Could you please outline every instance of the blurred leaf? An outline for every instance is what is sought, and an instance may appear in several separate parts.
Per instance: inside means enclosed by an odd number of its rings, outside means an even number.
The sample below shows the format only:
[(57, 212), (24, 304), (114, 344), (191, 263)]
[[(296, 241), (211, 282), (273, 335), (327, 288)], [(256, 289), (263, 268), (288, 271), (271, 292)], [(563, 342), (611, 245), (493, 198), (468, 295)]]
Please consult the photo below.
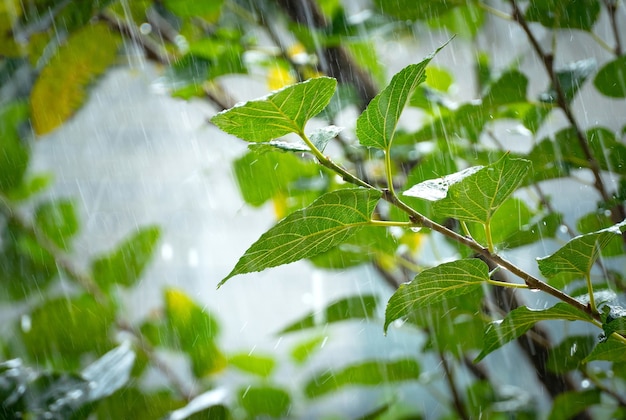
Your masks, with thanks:
[(601, 391), (597, 389), (590, 389), (592, 390), (576, 391), (570, 391), (561, 393), (555, 398), (549, 415), (548, 420), (568, 420), (574, 418), (589, 407), (601, 403)]
[(538, 265), (541, 272), (545, 277), (549, 278), (562, 273), (571, 273), (582, 277), (588, 275), (593, 265), (599, 256), (601, 251), (617, 236), (622, 235), (618, 225), (592, 233), (577, 236), (569, 241), (555, 253), (545, 257), (537, 258)]
[(439, 28), (445, 28), (451, 33), (456, 34), (464, 38), (471, 39), (476, 35), (483, 25), (485, 20), (485, 13), (483, 9), (478, 6), (471, 0), (468, 0), (462, 5), (451, 9), (429, 20), (430, 27)]
[(622, 98), (626, 97), (626, 56), (621, 56), (605, 64), (598, 72), (594, 80), (594, 86), (604, 95), (613, 98)]
[(426, 78), (425, 82), (428, 86), (434, 89), (438, 90), (442, 92), (447, 92), (453, 84), (454, 80), (452, 74), (443, 68), (431, 65), (425, 69)]
[(327, 337), (323, 336), (318, 336), (311, 339), (306, 340), (300, 343), (293, 347), (290, 353), (291, 357), (297, 364), (301, 365), (307, 362), (316, 352), (320, 350)]
[(81, 376), (89, 382), (88, 401), (95, 401), (100, 400), (111, 395), (126, 384), (130, 378), (130, 374), (134, 364), (135, 354), (131, 349), (129, 344), (126, 343), (108, 352), (82, 370)]
[(602, 308), (601, 315), (602, 321), (602, 328), (606, 337), (610, 336), (614, 333), (626, 336), (626, 309), (616, 305), (612, 306), (607, 305)]
[(98, 405), (96, 411), (98, 420), (118, 420), (122, 419), (145, 420), (151, 420), (163, 418), (170, 412), (185, 405), (184, 401), (173, 397), (168, 391), (154, 392), (150, 392), (138, 389), (133, 386), (130, 386), (116, 392), (111, 396), (101, 401)]
[(525, 14), (526, 21), (537, 22), (548, 28), (559, 29), (569, 28), (590, 31), (600, 15), (601, 6), (599, 0), (531, 0)]
[(28, 109), (27, 104), (20, 102), (13, 102), (0, 107), (0, 151), (0, 192), (8, 192), (20, 186), (27, 168), (29, 160), (29, 151), (25, 142), (22, 141), (20, 134), (20, 127), (27, 121), (28, 115)]
[(258, 241), (253, 244), (240, 259), (233, 270), (220, 282), (219, 286), (223, 285), (227, 280), (236, 275), (258, 271), (311, 257), (321, 253), (343, 242), (353, 235), (358, 229), (369, 222), (373, 211), (380, 197), (380, 192), (362, 189), (344, 189), (325, 194), (319, 198), (306, 208), (293, 213), (288, 216), (261, 236)]
[(195, 420), (226, 420), (232, 418), (226, 405), (230, 399), (229, 393), (223, 388), (216, 388), (203, 393), (195, 397), (186, 405), (170, 413), (164, 420), (180, 420), (184, 419)]
[(177, 15), (185, 18), (198, 17), (206, 19), (210, 22), (216, 22), (220, 15), (224, 0), (213, 0), (205, 2), (203, 1), (198, 2), (194, 1), (191, 2), (186, 0), (164, 0), (164, 5), (171, 11)]
[(626, 345), (623, 341), (610, 337), (608, 339), (597, 344), (590, 353), (584, 360), (585, 363), (598, 360), (603, 360), (613, 362), (617, 364), (621, 364), (626, 362)]
[(483, 97), (483, 102), (485, 106), (491, 108), (512, 103), (527, 101), (526, 96), (528, 81), (524, 74), (516, 70), (512, 70), (503, 74), (490, 86), (488, 91)]
[(71, 298), (59, 298), (48, 300), (33, 310), (29, 318), (28, 327), (22, 327), (22, 338), (29, 353), (33, 358), (63, 367), (77, 367), (81, 356), (85, 353), (103, 354), (112, 347), (109, 331), (116, 317), (113, 308), (99, 303), (89, 294)]
[(128, 287), (133, 286), (139, 279), (142, 273), (152, 258), (154, 250), (160, 236), (160, 230), (157, 226), (143, 228), (120, 244), (117, 249), (108, 255), (102, 256), (92, 262), (92, 274), (95, 282), (104, 289), (108, 290), (112, 285), (117, 284)]
[(250, 101), (219, 113), (211, 119), (214, 124), (227, 133), (251, 142), (265, 142), (280, 137), (289, 133), (303, 133), (306, 122), (324, 109), (333, 95), (337, 84), (336, 80), (326, 77), (320, 77), (290, 86), (261, 99)]
[(219, 331), (219, 324), (210, 314), (197, 305), (185, 294), (181, 291), (176, 289), (166, 289), (165, 294), (165, 309), (168, 328), (178, 348), (188, 354), (190, 358), (193, 372), (196, 377), (202, 377), (220, 371), (226, 367), (227, 362), (225, 357), (218, 348), (216, 341)]
[(246, 412), (249, 418), (261, 418), (265, 417), (284, 418), (288, 416), (291, 406), (291, 398), (288, 392), (280, 388), (269, 386), (252, 386), (241, 390), (239, 394), (239, 402), (241, 406)]
[[(90, 383), (78, 375), (66, 373), (44, 373), (28, 385), (24, 396), (28, 414), (24, 413), (27, 419), (31, 414), (34, 418), (61, 420), (66, 419), (86, 419), (92, 408), (89, 404), (88, 398)], [(19, 414), (14, 418), (23, 418)]]
[(318, 165), (313, 162), (300, 159), (292, 154), (282, 153), (263, 153), (249, 152), (235, 160), (233, 164), (234, 171), (239, 188), (243, 198), (247, 203), (253, 206), (260, 206), (280, 193), (292, 197), (299, 196), (301, 191), (297, 188), (297, 181), (304, 178), (319, 178), (320, 173)]
[(488, 166), (450, 186), (447, 197), (434, 203), (433, 210), (440, 215), (446, 215), (464, 221), (483, 223), (489, 223), (494, 213), (517, 188), (526, 176), (531, 166), (531, 162), (521, 159), (515, 159), (506, 155), (498, 161)]
[(230, 356), (228, 359), (229, 364), (245, 372), (260, 376), (266, 378), (272, 374), (276, 366), (276, 361), (271, 356), (260, 356), (247, 353), (241, 353)]
[(380, 0), (375, 0), (376, 6), (384, 13), (403, 20), (426, 20), (435, 19), (447, 12), (457, 7), (467, 5), (467, 0), (452, 0), (448, 1), (434, 0), (423, 0), (419, 1), (407, 0), (396, 0), (392, 1)]
[(120, 38), (116, 35), (103, 23), (88, 25), (71, 35), (65, 45), (61, 46), (57, 52), (42, 70), (33, 88), (31, 95), (31, 105), (33, 124), (36, 133), (40, 135), (46, 134), (58, 127), (74, 114), (84, 101), (86, 88), (115, 61)]
[(597, 341), (595, 337), (587, 335), (586, 336), (575, 335), (564, 338), (560, 343), (549, 350), (547, 367), (551, 372), (558, 373), (565, 373), (574, 370), (579, 369), (591, 352)]
[(375, 147), (386, 150), (390, 148), (399, 118), (411, 95), (417, 86), (425, 81), (426, 77), (425, 72), (426, 67), (434, 57), (447, 43), (440, 47), (418, 64), (412, 64), (406, 67), (394, 76), (388, 86), (383, 89), (368, 105), (366, 110), (361, 114), (357, 120), (356, 134), (361, 144), (367, 147)]
[(402, 284), (392, 296), (387, 304), (384, 328), (386, 332), (391, 322), (404, 317), (408, 317), (422, 307), (434, 304), (443, 300), (470, 293), (479, 288), (489, 279), (488, 267), (485, 263), (477, 259), (465, 259), (442, 264), (433, 268), (422, 271), (409, 283)]
[(26, 407), (24, 399), (24, 395), (28, 382), (35, 378), (35, 373), (30, 369), (23, 365), (21, 359), (12, 359), (0, 363), (0, 418), (8, 419), (16, 417), (16, 413), (20, 413), (24, 411)]
[(495, 321), (489, 324), (485, 331), (484, 340), (484, 346), (481, 352), (474, 361), (477, 362), (481, 360), (490, 353), (524, 334), (538, 322), (545, 320), (563, 320), (574, 321), (576, 320), (587, 321), (591, 320), (590, 316), (563, 302), (559, 302), (553, 307), (543, 310), (536, 310), (525, 307), (520, 307), (513, 310), (502, 320)]
[(79, 231), (78, 218), (75, 211), (73, 202), (66, 200), (62, 201), (50, 201), (40, 204), (35, 211), (35, 223), (40, 230), (56, 245), (62, 249), (66, 250), (70, 248), (69, 240)]
[(8, 198), (15, 202), (23, 201), (28, 199), (46, 189), (52, 181), (52, 174), (36, 174), (23, 180), (23, 182), (14, 189), (13, 189), (7, 194)]
[[(571, 102), (580, 88), (591, 74), (596, 71), (597, 65), (595, 59), (591, 58), (574, 62), (556, 70), (555, 74), (567, 102)], [(540, 94), (539, 100), (548, 103), (553, 103), (557, 102), (558, 93), (553, 85), (545, 92)]]
[(335, 370), (325, 371), (315, 376), (306, 383), (304, 390), (305, 395), (309, 398), (316, 398), (329, 393), (335, 393), (345, 387), (356, 386), (380, 386), (381, 383), (390, 383), (408, 381), (417, 381), (420, 373), (420, 368), (418, 362), (412, 359), (401, 359), (393, 361), (384, 361), (380, 360), (363, 362), (345, 367), (339, 370)]
[[(603, 213), (593, 212), (581, 217), (577, 222), (576, 229), (583, 234), (588, 233), (592, 233), (609, 227), (613, 225), (613, 222), (607, 214)], [(601, 256), (608, 257), (617, 256), (623, 254), (624, 250), (622, 238), (619, 236), (614, 236), (605, 247), (601, 251)]]
[(489, 114), (482, 105), (478, 105), (471, 103), (467, 103), (460, 106), (452, 112), (442, 112), (440, 117), (436, 118), (431, 124), (427, 124), (413, 135), (414, 141), (419, 141), (445, 139), (450, 139), (451, 134), (455, 136), (455, 143), (458, 137), (464, 138), (473, 143), (477, 143), (485, 125), (487, 123)]
[(293, 332), (347, 320), (358, 319), (367, 319), (372, 318), (375, 314), (377, 306), (377, 298), (373, 295), (360, 295), (341, 299), (330, 304), (323, 310), (321, 314), (310, 313), (281, 330), (278, 334)]

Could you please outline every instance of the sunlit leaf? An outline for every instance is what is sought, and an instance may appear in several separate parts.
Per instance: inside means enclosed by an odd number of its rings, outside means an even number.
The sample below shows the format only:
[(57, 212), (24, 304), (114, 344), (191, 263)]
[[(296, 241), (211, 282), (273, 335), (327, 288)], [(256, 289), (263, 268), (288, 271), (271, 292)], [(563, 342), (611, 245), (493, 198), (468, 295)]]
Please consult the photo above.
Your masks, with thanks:
[(310, 313), (281, 330), (280, 334), (312, 328), (322, 325), (326, 325), (347, 320), (360, 319), (368, 319), (374, 317), (377, 306), (377, 298), (373, 295), (364, 295), (345, 298), (332, 303), (325, 308), (321, 313)]
[(489, 279), (488, 266), (479, 259), (465, 259), (442, 264), (433, 268), (422, 271), (409, 283), (402, 284), (389, 300), (386, 310), (384, 327), (386, 331), (391, 322), (401, 318), (408, 317), (414, 312), (423, 307), (454, 297), (470, 293), (482, 287), (483, 283)]
[(309, 398), (316, 398), (332, 392), (336, 392), (344, 387), (359, 386), (378, 386), (382, 383), (388, 383), (410, 381), (415, 381), (418, 379), (420, 372), (419, 364), (414, 359), (403, 359), (392, 361), (369, 361), (348, 366), (341, 369), (323, 372), (315, 376), (307, 382), (304, 388), (305, 395)]
[(495, 321), (489, 324), (485, 332), (484, 339), (484, 346), (481, 352), (474, 361), (478, 362), (490, 353), (524, 334), (538, 322), (546, 320), (590, 321), (592, 317), (565, 303), (559, 302), (553, 307), (543, 310), (536, 310), (525, 307), (520, 307), (513, 310), (502, 320)]
[(541, 272), (545, 277), (549, 278), (562, 273), (571, 273), (582, 277), (587, 275), (603, 249), (617, 236), (622, 235), (618, 225), (592, 233), (577, 236), (569, 241), (556, 252), (548, 256), (537, 259), (538, 265)]
[(233, 355), (228, 358), (228, 363), (233, 366), (245, 372), (246, 372), (263, 377), (270, 377), (276, 366), (276, 362), (271, 356), (262, 356), (246, 353), (239, 353)]
[(564, 392), (560, 394), (555, 398), (549, 415), (548, 420), (568, 420), (574, 418), (589, 407), (601, 403), (601, 391), (598, 389), (591, 389), (589, 390)]
[(528, 21), (537, 22), (548, 28), (558, 29), (569, 28), (590, 31), (600, 14), (601, 6), (599, 0), (531, 0), (529, 5), (526, 10), (525, 17)]
[(597, 89), (600, 92), (606, 96), (614, 98), (622, 98), (626, 97), (626, 56), (621, 56), (605, 64), (598, 72), (594, 80), (594, 85)]
[(526, 176), (531, 166), (529, 161), (521, 159), (515, 159), (506, 155), (498, 161), (465, 178), (449, 187), (447, 197), (435, 203), (432, 207), (436, 213), (456, 218), (465, 221), (483, 223), (487, 223), (499, 207), (517, 188)]
[(196, 304), (182, 291), (175, 289), (166, 289), (165, 294), (165, 309), (167, 325), (176, 347), (188, 354), (190, 358), (194, 375), (200, 377), (220, 371), (225, 368), (227, 362), (217, 345), (216, 340), (219, 333), (219, 325), (213, 316)]
[(419, 63), (407, 66), (393, 77), (389, 85), (374, 98), (357, 120), (356, 134), (362, 146), (384, 149), (390, 148), (399, 118), (411, 95), (417, 86), (425, 81), (425, 71), (426, 67), (434, 57), (446, 44), (444, 44), (429, 56)]
[(69, 249), (69, 241), (79, 230), (78, 219), (72, 202), (67, 200), (62, 201), (53, 201), (45, 202), (38, 206), (35, 212), (35, 222), (39, 229), (53, 242), (62, 249)]
[(605, 341), (601, 342), (596, 345), (588, 356), (584, 359), (584, 363), (597, 360), (603, 360), (618, 363), (622, 363), (626, 362), (626, 343), (615, 338), (610, 337)]
[(83, 295), (69, 299), (64, 297), (46, 301), (42, 305), (35, 308), (31, 314), (27, 328), (22, 328), (22, 336), (29, 353), (34, 357), (63, 365), (67, 364), (71, 365), (77, 363), (81, 354), (92, 352), (100, 355), (112, 347), (110, 339), (109, 330), (115, 318), (113, 309), (97, 302), (92, 296)]
[(280, 388), (269, 386), (253, 386), (242, 389), (239, 393), (239, 402), (241, 406), (247, 413), (247, 418), (265, 418), (269, 417), (280, 418), (284, 418), (288, 415), (291, 405), (291, 398), (288, 392)]
[(61, 46), (57, 52), (42, 70), (34, 86), (30, 97), (34, 130), (39, 134), (43, 135), (53, 130), (63, 123), (77, 111), (84, 101), (86, 88), (115, 61), (120, 38), (110, 30), (106, 24), (102, 23), (88, 25), (71, 35), (65, 45)]
[(380, 192), (366, 189), (345, 189), (328, 193), (320, 197), (308, 207), (289, 215), (261, 236), (258, 241), (253, 244), (240, 259), (233, 270), (219, 284), (220, 286), (235, 275), (259, 271), (272, 267), (289, 263), (317, 255), (341, 243), (350, 237), (361, 227), (365, 225), (370, 221), (371, 215), (380, 197)]
[(336, 80), (326, 77), (320, 77), (287, 87), (264, 98), (244, 103), (222, 112), (213, 117), (211, 121), (222, 130), (250, 142), (265, 142), (280, 137), (289, 133), (303, 133), (306, 122), (323, 110), (335, 92)]
[[(597, 66), (595, 59), (591, 58), (570, 63), (563, 67), (556, 70), (555, 74), (563, 92), (565, 100), (569, 102), (573, 100), (576, 94), (589, 76), (596, 70)], [(548, 90), (540, 95), (539, 98), (542, 102), (551, 103), (557, 102), (558, 95), (555, 87), (551, 85)]]
[(28, 115), (28, 105), (22, 102), (13, 102), (0, 107), (0, 151), (0, 192), (8, 192), (20, 186), (27, 168), (29, 160), (29, 152), (26, 144), (21, 138), (19, 129), (27, 121)]

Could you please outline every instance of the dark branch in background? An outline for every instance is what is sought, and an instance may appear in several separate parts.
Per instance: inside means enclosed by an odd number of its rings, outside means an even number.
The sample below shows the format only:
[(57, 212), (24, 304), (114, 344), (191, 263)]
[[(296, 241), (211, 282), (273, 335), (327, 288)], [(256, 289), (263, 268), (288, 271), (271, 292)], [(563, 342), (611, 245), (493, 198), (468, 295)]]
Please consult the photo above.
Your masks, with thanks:
[[(510, 0), (511, 4), (513, 8), (512, 17), (521, 27), (526, 34), (534, 50), (541, 60), (550, 79), (557, 95), (556, 101), (558, 107), (562, 110), (575, 132), (579, 144), (589, 164), (594, 177), (594, 186), (606, 203), (610, 203), (612, 200), (605, 186), (601, 176), (601, 167), (591, 151), (587, 137), (580, 127), (567, 100), (560, 82), (554, 69), (554, 57), (550, 54), (544, 52), (537, 39), (532, 32), (523, 14), (515, 0)], [(614, 223), (619, 223), (626, 218), (626, 211), (622, 205), (616, 205), (611, 213), (611, 218)], [(626, 243), (626, 235), (622, 235), (622, 236)]]
[(468, 414), (464, 403), (456, 387), (454, 380), (454, 376), (451, 368), (447, 360), (445, 355), (442, 350), (438, 350), (438, 355), (441, 361), (442, 367), (445, 374), (446, 381), (452, 397), (452, 402), (455, 410), (460, 419), (469, 420), (470, 418)]
[(612, 30), (615, 42), (614, 52), (616, 56), (622, 56), (622, 50), (621, 41), (619, 33), (619, 27), (617, 22), (617, 18), (618, 0), (604, 0), (604, 3), (607, 9)]
[[(328, 75), (335, 78), (341, 83), (352, 84), (358, 92), (361, 101), (360, 108), (364, 110), (367, 105), (377, 94), (378, 90), (368, 73), (359, 67), (346, 49), (341, 46), (332, 46), (330, 47), (320, 46), (316, 52), (320, 63), (321, 70)], [(294, 23), (311, 28), (324, 28), (328, 26), (328, 22), (318, 7), (317, 2), (310, 0), (301, 0), (297, 1), (289, 0), (277, 0), (277, 2)]]

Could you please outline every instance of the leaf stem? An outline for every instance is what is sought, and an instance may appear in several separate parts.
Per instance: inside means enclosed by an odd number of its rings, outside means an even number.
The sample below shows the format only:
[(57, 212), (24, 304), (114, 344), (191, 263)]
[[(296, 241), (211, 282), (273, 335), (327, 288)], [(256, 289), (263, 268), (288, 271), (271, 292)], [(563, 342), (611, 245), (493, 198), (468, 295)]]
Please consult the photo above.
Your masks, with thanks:
[(411, 227), (415, 225), (411, 222), (391, 221), (381, 220), (371, 220), (368, 224), (372, 226), (393, 227)]
[(490, 278), (486, 281), (492, 285), (503, 287), (513, 288), (528, 289), (528, 287), (526, 284), (512, 283), (495, 280), (494, 280)]
[(592, 311), (596, 313), (598, 312), (596, 307), (595, 300), (593, 293), (593, 287), (591, 281), (591, 277), (589, 273), (586, 273), (585, 278), (587, 286), (589, 297), (589, 306), (591, 310)]
[(390, 149), (386, 149), (384, 153), (385, 159), (385, 169), (388, 187), (391, 194), (396, 195), (395, 192), (393, 184), (393, 179), (392, 170), (391, 159), (390, 155), (391, 155)]
[(490, 219), (489, 217), (484, 225), (485, 233), (488, 249), (492, 254), (494, 251), (494, 247), (490, 223)]

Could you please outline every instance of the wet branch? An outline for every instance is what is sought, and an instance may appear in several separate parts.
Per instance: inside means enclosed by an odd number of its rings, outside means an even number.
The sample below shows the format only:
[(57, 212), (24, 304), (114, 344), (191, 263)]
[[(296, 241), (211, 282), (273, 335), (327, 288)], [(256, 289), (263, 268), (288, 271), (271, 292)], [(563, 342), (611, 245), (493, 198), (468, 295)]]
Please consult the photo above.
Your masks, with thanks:
[(445, 376), (448, 387), (453, 400), (452, 402), (455, 410), (458, 415), (460, 419), (466, 420), (470, 419), (465, 406), (454, 381), (454, 378), (452, 370), (449, 364), (443, 351), (439, 350), (438, 354), (441, 361)]
[[(510, 0), (511, 4), (513, 8), (512, 17), (520, 26), (526, 34), (537, 55), (539, 56), (556, 92), (556, 102), (558, 107), (562, 110), (575, 132), (579, 144), (589, 164), (594, 177), (594, 187), (600, 194), (604, 202), (611, 203), (611, 197), (603, 182), (601, 175), (601, 169), (599, 163), (592, 153), (587, 136), (579, 125), (568, 102), (560, 82), (554, 69), (554, 57), (550, 54), (544, 52), (537, 39), (532, 32), (523, 14), (518, 5), (516, 0)], [(622, 205), (616, 205), (611, 217), (616, 224), (626, 219), (626, 211)], [(623, 235), (624, 241), (626, 241), (626, 236)]]
[(618, 0), (604, 0), (604, 3), (607, 9), (609, 16), (610, 24), (612, 29), (615, 42), (614, 52), (616, 56), (622, 56), (622, 49), (620, 36), (619, 31), (619, 25), (617, 21)]

